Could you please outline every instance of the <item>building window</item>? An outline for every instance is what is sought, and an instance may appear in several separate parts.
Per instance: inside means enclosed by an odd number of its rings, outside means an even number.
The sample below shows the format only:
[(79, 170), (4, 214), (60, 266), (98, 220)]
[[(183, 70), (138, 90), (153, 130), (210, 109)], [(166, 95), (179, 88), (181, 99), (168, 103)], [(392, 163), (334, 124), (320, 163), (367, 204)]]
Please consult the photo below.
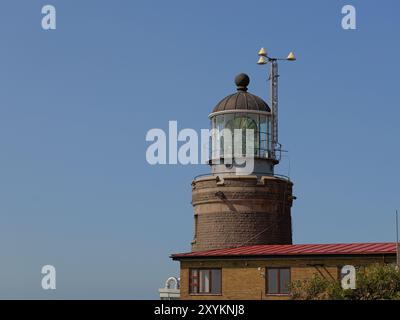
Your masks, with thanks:
[(267, 268), (267, 275), (266, 279), (267, 283), (266, 285), (267, 289), (267, 294), (289, 294), (290, 278), (290, 268)]
[(189, 286), (190, 290), (190, 294), (221, 294), (221, 269), (190, 269)]

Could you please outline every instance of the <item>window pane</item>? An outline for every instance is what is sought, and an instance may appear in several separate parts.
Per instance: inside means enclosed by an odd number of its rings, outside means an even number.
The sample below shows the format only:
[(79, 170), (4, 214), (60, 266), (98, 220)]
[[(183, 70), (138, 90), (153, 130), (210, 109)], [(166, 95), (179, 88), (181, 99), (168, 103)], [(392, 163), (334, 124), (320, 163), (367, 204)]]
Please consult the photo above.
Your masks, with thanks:
[(290, 269), (280, 269), (280, 293), (289, 293), (290, 277)]
[(268, 156), (267, 149), (267, 123), (266, 116), (262, 115), (260, 115), (260, 126), (259, 124), (260, 129), (258, 130), (260, 130), (259, 134), (260, 144), (259, 149), (260, 147), (259, 156), (262, 157), (266, 157)]
[(263, 133), (267, 133), (267, 117), (263, 115), (260, 115), (260, 127), (259, 131)]
[[(241, 143), (237, 145), (236, 144), (235, 149), (236, 155), (243, 156), (247, 153), (246, 146), (251, 144), (247, 140), (247, 134), (253, 141), (253, 149), (249, 149), (250, 154), (255, 152), (256, 155), (259, 147), (258, 124), (258, 115), (238, 113), (233, 115), (234, 117), (227, 121), (225, 127), (231, 131), (233, 142)], [(235, 141), (235, 134), (237, 139), (238, 137), (242, 141)], [(238, 129), (241, 131), (236, 132), (234, 131)], [(241, 133), (241, 137), (236, 135)], [(228, 145), (225, 146), (227, 149)]]
[(221, 133), (223, 130), (225, 125), (224, 122), (224, 115), (220, 115), (216, 117), (216, 127), (217, 129), (215, 133), (216, 137), (215, 138), (215, 148), (216, 152), (217, 150), (219, 151), (215, 153), (217, 159), (218, 158), (223, 157), (224, 153), (223, 137), (221, 137)]
[(190, 282), (189, 280), (190, 288), (190, 293), (198, 293), (198, 283), (197, 270), (190, 270)]
[(269, 294), (278, 293), (278, 275), (279, 269), (268, 269), (267, 280), (268, 288), (268, 292)]
[(210, 270), (200, 270), (199, 275), (200, 273), (200, 288), (199, 292), (204, 293), (209, 293), (210, 291), (210, 277), (209, 279)]
[(220, 294), (221, 292), (221, 270), (216, 269), (211, 271), (211, 275), (212, 283), (211, 293), (216, 294)]

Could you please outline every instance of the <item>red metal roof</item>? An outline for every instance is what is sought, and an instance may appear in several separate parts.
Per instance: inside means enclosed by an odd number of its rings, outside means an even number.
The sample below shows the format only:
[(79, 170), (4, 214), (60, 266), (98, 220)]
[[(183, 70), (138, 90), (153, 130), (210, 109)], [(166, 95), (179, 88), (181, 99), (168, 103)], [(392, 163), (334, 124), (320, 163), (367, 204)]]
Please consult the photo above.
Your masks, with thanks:
[(182, 258), (215, 257), (255, 256), (284, 256), (307, 255), (357, 255), (380, 254), (396, 254), (396, 243), (345, 243), (343, 244), (305, 244), (283, 245), (263, 245), (245, 246), (228, 249), (222, 249), (206, 251), (194, 252), (173, 254), (171, 257), (178, 260)]

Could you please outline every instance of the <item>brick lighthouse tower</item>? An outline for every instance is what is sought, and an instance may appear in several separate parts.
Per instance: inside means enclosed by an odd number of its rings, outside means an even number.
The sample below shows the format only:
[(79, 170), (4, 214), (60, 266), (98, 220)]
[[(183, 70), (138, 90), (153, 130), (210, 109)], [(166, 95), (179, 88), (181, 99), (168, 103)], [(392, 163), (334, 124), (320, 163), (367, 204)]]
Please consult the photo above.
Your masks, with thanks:
[[(192, 183), (192, 203), (194, 210), (194, 237), (192, 243), (192, 252), (198, 251), (236, 247), (247, 245), (276, 244), (292, 244), (291, 210), (293, 197), (292, 192), (292, 182), (287, 178), (274, 174), (274, 168), (280, 161), (280, 150), (274, 135), (274, 130), (277, 126), (273, 111), (263, 99), (248, 92), (249, 78), (246, 74), (240, 74), (235, 78), (236, 92), (224, 98), (218, 103), (209, 116), (213, 132), (211, 137), (213, 149), (217, 148), (219, 152), (213, 153), (209, 162), (211, 169), (211, 175), (196, 177)], [(225, 129), (229, 129), (231, 133), (240, 128), (244, 133), (248, 130), (254, 134), (253, 153), (253, 169), (249, 175), (237, 174), (240, 172), (235, 153), (227, 157), (227, 146), (220, 134)], [(246, 141), (244, 137), (241, 148), (246, 150)]]

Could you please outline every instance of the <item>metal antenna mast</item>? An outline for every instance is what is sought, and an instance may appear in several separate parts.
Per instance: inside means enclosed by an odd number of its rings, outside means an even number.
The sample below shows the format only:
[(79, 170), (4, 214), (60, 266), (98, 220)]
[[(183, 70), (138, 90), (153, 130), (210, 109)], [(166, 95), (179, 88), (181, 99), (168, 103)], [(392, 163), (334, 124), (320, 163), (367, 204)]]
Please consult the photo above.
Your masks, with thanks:
[(272, 122), (271, 135), (273, 158), (276, 159), (276, 150), (281, 149), (279, 148), (278, 131), (278, 76), (279, 78), (278, 69), (278, 60), (293, 61), (297, 59), (296, 58), (293, 52), (290, 52), (287, 58), (273, 58), (268, 56), (266, 50), (263, 48), (261, 48), (258, 53), (260, 57), (257, 63), (261, 65), (267, 64), (269, 62), (271, 65), (271, 71), (269, 79), (271, 82), (270, 95), (271, 99), (272, 115)]
[(278, 69), (278, 64), (276, 59), (272, 59), (271, 62), (271, 76), (270, 74), (271, 80), (270, 78), (271, 84), (271, 91), (272, 113), (272, 139), (274, 154), (279, 142), (278, 137), (278, 76), (279, 78)]

